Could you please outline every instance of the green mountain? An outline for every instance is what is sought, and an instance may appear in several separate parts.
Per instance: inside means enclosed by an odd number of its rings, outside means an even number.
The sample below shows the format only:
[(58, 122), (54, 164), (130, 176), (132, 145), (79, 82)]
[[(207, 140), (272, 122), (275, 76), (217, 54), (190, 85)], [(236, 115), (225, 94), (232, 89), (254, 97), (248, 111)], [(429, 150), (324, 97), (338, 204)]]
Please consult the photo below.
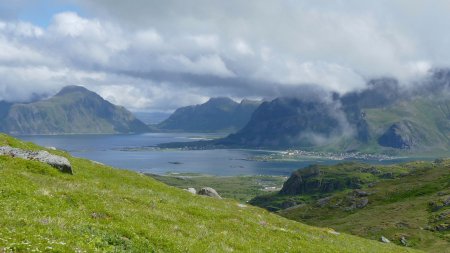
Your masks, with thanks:
[(450, 144), (450, 96), (446, 94), (421, 97), (416, 97), (404, 101), (400, 101), (393, 105), (383, 108), (369, 109), (365, 110), (366, 118), (372, 134), (375, 138), (371, 141), (376, 142), (379, 146), (406, 149), (426, 151), (427, 150), (446, 150)]
[(322, 166), (316, 165), (295, 171), (284, 184), (282, 189), (277, 193), (256, 197), (249, 203), (274, 211), (282, 216), (316, 226), (331, 227), (337, 230), (372, 239), (380, 239), (382, 235), (394, 243), (432, 252), (450, 252), (450, 160), (437, 160), (433, 162), (414, 162), (390, 166), (375, 166), (357, 163), (345, 163), (333, 166)]
[(158, 128), (163, 130), (193, 132), (233, 132), (242, 128), (249, 120), (251, 115), (258, 106), (259, 102), (247, 100), (242, 100), (240, 104), (228, 98), (220, 97), (218, 98), (212, 98), (204, 104), (183, 107), (178, 109), (167, 119), (157, 125)]
[(84, 133), (126, 133), (143, 132), (148, 131), (148, 127), (143, 123), (137, 119), (127, 110), (123, 107), (114, 105), (104, 99), (95, 93), (79, 86), (67, 86), (54, 96), (49, 99), (25, 104), (8, 104), (1, 106), (0, 114), (1, 118), (0, 131), (15, 134), (61, 134)]
[[(316, 228), (283, 218), (259, 208), (243, 204), (227, 199), (216, 199), (192, 194), (186, 191), (165, 185), (145, 175), (129, 171), (115, 169), (86, 159), (75, 158), (62, 151), (47, 149), (49, 153), (67, 158), (71, 165), (73, 174), (63, 173), (47, 164), (34, 160), (25, 160), (18, 157), (0, 156), (0, 251), (6, 252), (202, 252), (414, 252), (412, 249), (365, 239), (337, 232), (329, 228)], [(0, 146), (9, 146), (26, 150), (43, 150), (44, 148), (9, 137), (5, 135), (0, 135)]]
[(261, 147), (277, 147), (308, 146), (319, 145), (326, 140), (341, 136), (345, 134), (346, 128), (345, 115), (326, 102), (322, 101), (310, 101), (298, 98), (278, 98), (270, 102), (263, 102), (253, 114), (250, 121), (245, 127), (235, 134), (231, 135), (218, 143), (242, 146)]
[(395, 79), (383, 78), (370, 81), (366, 89), (342, 95), (314, 91), (310, 93), (306, 90), (302, 96), (277, 98), (271, 101), (262, 103), (255, 111), (246, 125), (238, 131), (222, 139), (206, 142), (176, 144), (164, 145), (169, 146), (182, 145), (188, 147), (242, 147), (280, 149), (296, 148), (300, 149), (335, 152), (350, 151), (358, 151), (370, 153), (422, 153), (445, 152), (450, 146), (450, 95), (448, 91), (450, 80), (450, 71), (447, 75), (437, 72), (426, 82), (411, 88), (401, 87)]

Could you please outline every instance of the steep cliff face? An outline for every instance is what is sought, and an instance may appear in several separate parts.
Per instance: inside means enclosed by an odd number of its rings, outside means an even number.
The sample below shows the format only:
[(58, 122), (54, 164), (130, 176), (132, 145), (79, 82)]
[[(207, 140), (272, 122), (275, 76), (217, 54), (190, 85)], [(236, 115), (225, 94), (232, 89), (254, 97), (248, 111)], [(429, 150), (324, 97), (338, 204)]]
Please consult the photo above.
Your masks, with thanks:
[(76, 133), (122, 133), (143, 132), (148, 131), (148, 127), (143, 123), (135, 118), (130, 112), (123, 107), (117, 106), (112, 104), (93, 92), (79, 86), (69, 86), (62, 89), (60, 92), (50, 99), (26, 104), (14, 104), (9, 107), (3, 118), (2, 131), (14, 134), (53, 134)]
[(284, 195), (296, 195), (316, 193), (327, 193), (345, 189), (348, 188), (355, 188), (355, 189), (360, 187), (360, 179), (357, 177), (348, 177), (342, 178), (333, 176), (329, 177), (327, 170), (321, 170), (319, 166), (311, 166), (307, 168), (293, 172), (289, 179), (285, 182), (279, 194)]
[(332, 104), (321, 101), (306, 101), (302, 99), (294, 98), (279, 98), (269, 102), (264, 102), (254, 113), (248, 124), (241, 130), (223, 140), (223, 143), (232, 143), (240, 145), (259, 147), (275, 147), (300, 146), (309, 146), (320, 145), (326, 143), (332, 138), (343, 134), (347, 129), (345, 116)]
[(415, 127), (412, 122), (408, 121), (402, 121), (393, 124), (379, 137), (378, 141), (379, 145), (387, 147), (402, 149), (410, 149), (417, 145), (421, 142), (422, 138), (420, 135), (420, 130)]

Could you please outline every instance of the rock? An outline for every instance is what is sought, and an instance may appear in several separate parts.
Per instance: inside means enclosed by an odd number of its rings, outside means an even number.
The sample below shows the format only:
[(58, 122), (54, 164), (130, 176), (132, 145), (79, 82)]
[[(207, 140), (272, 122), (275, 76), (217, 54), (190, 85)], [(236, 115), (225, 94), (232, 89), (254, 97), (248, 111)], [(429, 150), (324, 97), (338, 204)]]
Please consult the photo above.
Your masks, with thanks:
[(359, 177), (353, 176), (342, 178), (327, 177), (325, 176), (328, 172), (326, 170), (322, 170), (319, 165), (312, 165), (308, 167), (300, 170), (294, 171), (286, 182), (284, 183), (282, 188), (279, 193), (282, 195), (299, 195), (313, 193), (328, 193), (346, 189), (348, 188), (355, 189), (361, 187), (361, 181)]
[(408, 223), (404, 222), (398, 222), (394, 225), (398, 228), (403, 228), (401, 229), (407, 228), (411, 228), (411, 227)]
[(405, 120), (400, 122), (397, 122), (391, 125), (386, 131), (378, 140), (378, 144), (385, 147), (389, 147), (399, 149), (410, 149), (419, 143), (420, 143), (420, 132), (414, 124), (410, 121)]
[(438, 215), (437, 220), (440, 221), (444, 220), (445, 219), (450, 218), (450, 210), (448, 210)]
[(354, 196), (348, 196), (347, 198), (347, 202), (350, 205), (343, 209), (347, 211), (352, 211), (356, 209), (360, 209), (365, 207), (368, 203), (369, 202), (367, 197), (358, 198)]
[(434, 231), (442, 232), (450, 230), (450, 224), (444, 223), (442, 224), (438, 224), (440, 225), (435, 226)]
[(288, 200), (289, 201), (286, 201), (281, 204), (283, 210), (284, 209), (288, 208), (298, 205), (297, 202)]
[(381, 236), (380, 240), (382, 241), (380, 242), (386, 243), (390, 243), (390, 240), (383, 236)]
[(372, 182), (367, 185), (369, 188), (372, 188), (376, 186), (378, 182)]
[(406, 238), (405, 238), (403, 235), (400, 239), (401, 244), (404, 246), (408, 246), (408, 242)]
[(362, 198), (357, 201), (356, 202), (356, 208), (365, 208), (363, 207), (367, 206), (368, 202), (368, 198)]
[(322, 198), (318, 200), (317, 200), (316, 204), (320, 207), (323, 207), (329, 204), (329, 203), (332, 198), (331, 196), (329, 197)]
[(221, 199), (220, 195), (212, 188), (208, 187), (203, 187), (205, 188), (200, 189), (197, 194), (200, 195), (208, 196), (211, 197), (219, 199)]
[(335, 235), (340, 235), (340, 233), (332, 229), (331, 229), (327, 231), (329, 233)]
[(51, 154), (44, 150), (36, 151), (24, 150), (17, 148), (13, 148), (9, 146), (0, 146), (0, 155), (8, 155), (8, 156), (20, 158), (28, 160), (35, 160), (44, 163), (46, 163), (58, 169), (62, 172), (66, 173), (73, 174), (72, 168), (70, 163), (67, 158), (60, 156)]
[(445, 199), (445, 197), (440, 199), (436, 201), (429, 202), (429, 205), (432, 211), (437, 211), (447, 206), (450, 206), (450, 196), (446, 197)]
[(434, 160), (433, 163), (436, 164), (440, 164), (446, 161), (444, 160), (446, 159), (440, 158), (438, 158)]
[(369, 193), (358, 189), (357, 189), (353, 191), (353, 194), (358, 197), (365, 197), (369, 195)]
[(195, 195), (197, 192), (195, 188), (188, 188), (184, 190), (186, 190), (186, 191), (191, 193)]
[(382, 174), (380, 177), (384, 179), (393, 179), (395, 178), (394, 173), (390, 172), (385, 172), (387, 173)]

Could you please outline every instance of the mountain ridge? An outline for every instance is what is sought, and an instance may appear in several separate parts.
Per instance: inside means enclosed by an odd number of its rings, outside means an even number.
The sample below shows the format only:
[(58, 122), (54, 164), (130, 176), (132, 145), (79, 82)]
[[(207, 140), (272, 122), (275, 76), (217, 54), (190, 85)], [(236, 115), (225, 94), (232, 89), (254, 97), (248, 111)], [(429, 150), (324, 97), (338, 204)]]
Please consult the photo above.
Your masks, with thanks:
[(226, 97), (213, 97), (203, 104), (187, 106), (179, 108), (167, 119), (157, 125), (157, 128), (161, 130), (172, 131), (195, 132), (233, 132), (238, 130), (244, 126), (248, 121), (253, 112), (259, 104), (259, 102), (245, 99), (238, 103), (231, 99)]
[(83, 87), (74, 85), (72, 86), (66, 86), (51, 98), (29, 103), (13, 103), (4, 111), (2, 119), (1, 131), (14, 134), (82, 134), (115, 133), (127, 133), (146, 132), (150, 128), (134, 117), (128, 110), (121, 106), (117, 106), (104, 99), (97, 94)]
[(409, 87), (400, 84), (395, 78), (381, 78), (369, 80), (365, 89), (348, 93), (341, 95), (322, 90), (307, 90), (299, 97), (280, 97), (270, 101), (263, 102), (255, 111), (247, 124), (241, 129), (224, 138), (211, 141), (184, 143), (173, 143), (159, 145), (163, 147), (210, 148), (250, 148), (273, 149), (299, 149), (332, 152), (351, 152), (401, 154), (415, 154), (422, 153), (443, 152), (450, 147), (450, 79), (450, 70), (434, 70), (427, 78)]

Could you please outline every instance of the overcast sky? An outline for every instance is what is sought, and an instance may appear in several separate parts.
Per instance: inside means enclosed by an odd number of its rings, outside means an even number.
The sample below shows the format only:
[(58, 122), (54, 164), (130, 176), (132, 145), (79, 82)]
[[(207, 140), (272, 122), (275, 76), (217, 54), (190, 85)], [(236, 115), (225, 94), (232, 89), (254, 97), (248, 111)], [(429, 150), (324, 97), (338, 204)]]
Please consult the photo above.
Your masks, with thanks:
[(105, 98), (135, 111), (169, 111), (181, 106), (205, 102), (210, 96), (229, 96), (235, 98), (272, 98), (277, 96), (301, 94), (303, 84), (309, 84), (341, 93), (363, 88), (367, 79), (384, 76), (395, 77), (405, 84), (426, 74), (431, 67), (450, 67), (450, 1), (416, 0), (339, 1), (323, 0), (306, 1), (294, 0), (279, 1), (251, 0), (201, 0), (195, 1), (175, 0), (11, 0), (0, 2), (0, 100), (25, 101), (37, 96), (48, 96), (57, 92), (61, 87), (72, 84), (82, 85), (97, 92)]

